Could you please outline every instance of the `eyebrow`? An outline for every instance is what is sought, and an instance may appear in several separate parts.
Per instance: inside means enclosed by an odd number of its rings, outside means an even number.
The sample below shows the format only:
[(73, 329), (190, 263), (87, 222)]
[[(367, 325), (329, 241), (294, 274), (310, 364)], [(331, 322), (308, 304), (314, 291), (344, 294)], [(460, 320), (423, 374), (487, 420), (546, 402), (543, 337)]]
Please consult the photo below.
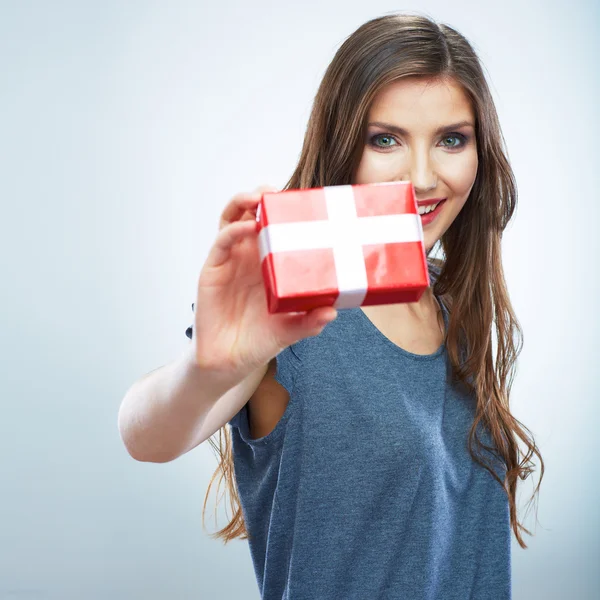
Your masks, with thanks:
[[(400, 127), (388, 123), (380, 122), (372, 122), (367, 125), (370, 126), (374, 126), (382, 128), (399, 135), (408, 136), (408, 132), (404, 129)], [(456, 123), (439, 127), (434, 131), (435, 135), (442, 133), (462, 127), (468, 126), (474, 128), (474, 124), (469, 121), (464, 120)]]

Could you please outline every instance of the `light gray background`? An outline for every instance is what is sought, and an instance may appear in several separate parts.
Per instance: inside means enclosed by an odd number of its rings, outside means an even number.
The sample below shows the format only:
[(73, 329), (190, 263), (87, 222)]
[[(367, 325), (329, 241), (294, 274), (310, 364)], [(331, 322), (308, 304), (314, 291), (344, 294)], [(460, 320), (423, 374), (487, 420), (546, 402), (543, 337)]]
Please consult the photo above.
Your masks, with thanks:
[[(406, 5), (378, 0), (287, 3), (174, 1), (30, 2), (0, 2), (0, 167), (2, 291), (2, 415), (0, 419), (0, 599), (257, 599), (258, 594), (246, 541), (224, 545), (209, 538), (201, 523), (202, 502), (217, 461), (208, 443), (170, 464), (143, 464), (129, 458), (117, 431), (117, 408), (130, 385), (145, 373), (174, 359), (185, 348), (199, 271), (215, 236), (219, 213), (232, 195), (264, 183), (283, 186), (296, 164), (313, 96), (329, 61), (345, 37), (370, 18), (396, 10), (422, 11), (457, 28), (473, 42), (487, 69), (519, 187), (517, 218), (505, 234), (504, 259), (510, 294), (526, 335), (511, 403), (515, 414), (535, 435), (547, 464), (536, 525), (533, 511), (525, 522), (537, 532), (526, 552), (513, 543), (514, 599), (553, 600), (600, 598), (598, 443), (598, 291), (599, 143), (598, 110), (600, 5), (591, 1), (432, 1)], [(213, 489), (207, 511), (207, 531), (215, 531)], [(523, 486), (521, 506), (530, 495), (532, 486)], [(219, 510), (218, 526), (225, 525), (226, 512)]]

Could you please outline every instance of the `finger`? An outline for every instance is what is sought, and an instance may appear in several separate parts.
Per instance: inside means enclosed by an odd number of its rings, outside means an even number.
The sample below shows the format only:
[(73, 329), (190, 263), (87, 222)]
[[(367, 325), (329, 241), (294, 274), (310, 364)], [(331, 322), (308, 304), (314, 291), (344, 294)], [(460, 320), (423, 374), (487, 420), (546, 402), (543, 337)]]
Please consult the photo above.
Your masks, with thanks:
[(332, 307), (320, 307), (304, 314), (296, 313), (287, 313), (283, 319), (283, 336), (286, 338), (282, 341), (289, 345), (307, 336), (311, 336), (319, 334), (327, 324), (336, 319), (338, 315), (338, 311)]
[(231, 223), (239, 220), (243, 217), (247, 219), (255, 218), (256, 209), (264, 193), (269, 192), (278, 192), (277, 188), (268, 185), (264, 185), (256, 188), (253, 192), (247, 193), (241, 193), (234, 196), (226, 206), (221, 215), (219, 226), (219, 230)]
[(253, 221), (239, 221), (226, 226), (221, 229), (211, 249), (204, 265), (213, 268), (218, 267), (228, 260), (232, 248), (236, 243), (253, 234), (256, 234), (256, 223)]
[(246, 209), (239, 220), (242, 221), (252, 220), (256, 221), (256, 210), (248, 209)]
[[(254, 190), (254, 193), (258, 193), (262, 196), (266, 193), (271, 192), (276, 193), (280, 191), (273, 186), (265, 185), (260, 186)], [(249, 219), (256, 220), (256, 208), (251, 209), (246, 209), (243, 214), (240, 220), (251, 220)]]
[(234, 196), (226, 206), (221, 215), (219, 225), (219, 229), (239, 220), (247, 210), (255, 210), (262, 196), (260, 193), (245, 193)]

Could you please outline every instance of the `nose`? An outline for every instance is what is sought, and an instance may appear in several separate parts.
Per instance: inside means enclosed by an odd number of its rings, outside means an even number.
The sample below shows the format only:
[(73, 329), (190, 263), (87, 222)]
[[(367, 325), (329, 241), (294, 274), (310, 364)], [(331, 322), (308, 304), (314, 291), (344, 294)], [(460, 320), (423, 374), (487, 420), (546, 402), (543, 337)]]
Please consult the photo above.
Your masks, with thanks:
[(431, 159), (427, 151), (423, 151), (411, 153), (410, 162), (407, 172), (402, 175), (401, 181), (406, 180), (410, 181), (413, 185), (416, 195), (419, 197), (426, 195), (437, 187), (437, 176), (431, 162)]

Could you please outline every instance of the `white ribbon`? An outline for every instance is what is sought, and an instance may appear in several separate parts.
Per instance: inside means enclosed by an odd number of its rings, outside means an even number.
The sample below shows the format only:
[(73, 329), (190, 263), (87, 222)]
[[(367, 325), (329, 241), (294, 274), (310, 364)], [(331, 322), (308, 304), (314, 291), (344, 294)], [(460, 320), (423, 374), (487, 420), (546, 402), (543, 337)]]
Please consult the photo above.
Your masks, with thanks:
[(423, 241), (423, 232), (420, 216), (414, 213), (361, 217), (357, 216), (352, 185), (324, 187), (328, 220), (310, 221), (273, 224), (263, 228), (258, 237), (258, 242), (261, 262), (269, 253), (288, 251), (333, 248), (334, 259), (339, 290), (339, 295), (333, 306), (337, 309), (361, 306), (368, 290), (367, 275), (362, 245)]

